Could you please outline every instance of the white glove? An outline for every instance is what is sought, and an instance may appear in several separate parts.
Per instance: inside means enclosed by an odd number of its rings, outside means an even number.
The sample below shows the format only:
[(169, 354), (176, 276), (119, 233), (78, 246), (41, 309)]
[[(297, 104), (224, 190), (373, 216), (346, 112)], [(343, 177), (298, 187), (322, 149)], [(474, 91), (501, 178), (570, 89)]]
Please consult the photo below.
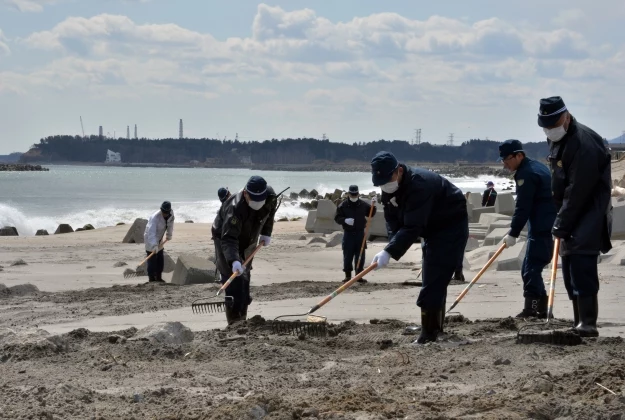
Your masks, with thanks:
[(506, 235), (503, 239), (503, 241), (507, 248), (509, 248), (515, 245), (517, 240), (518, 239), (509, 235)]
[(245, 266), (242, 265), (239, 261), (235, 261), (232, 265), (232, 269), (233, 273), (237, 272), (238, 273), (237, 276), (243, 274), (245, 271)]
[(375, 255), (372, 261), (372, 264), (377, 262), (378, 266), (377, 264), (376, 270), (383, 267), (387, 266), (390, 260), (391, 255), (387, 252), (387, 251), (383, 250), (381, 252)]
[(346, 218), (345, 221), (346, 224), (350, 226), (353, 226), (354, 224), (354, 219), (352, 218)]
[(259, 242), (264, 242), (264, 246), (269, 246), (271, 239), (271, 237), (270, 236), (260, 235)]
[(152, 247), (151, 252), (158, 253), (159, 251), (159, 247), (158, 245), (154, 245), (156, 246)]
[(374, 205), (376, 204), (377, 200), (376, 196), (373, 196), (371, 199), (371, 204)]

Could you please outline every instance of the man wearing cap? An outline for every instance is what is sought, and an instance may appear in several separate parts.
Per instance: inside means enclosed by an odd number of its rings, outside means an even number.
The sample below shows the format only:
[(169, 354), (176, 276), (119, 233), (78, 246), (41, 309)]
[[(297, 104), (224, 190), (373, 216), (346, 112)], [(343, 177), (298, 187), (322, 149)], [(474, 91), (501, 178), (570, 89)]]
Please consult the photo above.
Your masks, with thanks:
[(400, 259), (418, 238), (422, 238), (423, 263), (422, 267), (423, 285), (416, 304), (421, 308), (421, 333), (415, 343), (420, 344), (436, 341), (438, 333), (442, 331), (445, 309), (447, 289), (455, 270), (462, 265), (464, 253), (469, 234), (466, 198), (460, 190), (445, 178), (433, 172), (420, 168), (411, 168), (398, 162), (392, 153), (383, 151), (378, 153), (371, 161), (373, 184), (382, 190), (381, 201), (384, 207), (384, 215), (391, 238), (385, 249), (376, 255), (371, 263), (378, 263), (377, 269), (387, 266), (391, 257), (396, 260)]
[(164, 249), (160, 247), (162, 240), (165, 235), (167, 240), (172, 240), (174, 221), (175, 218), (169, 201), (164, 201), (159, 210), (152, 215), (149, 219), (144, 232), (144, 239), (146, 254), (149, 255), (153, 252), (155, 252), (154, 256), (147, 260), (147, 269), (149, 282), (165, 282), (162, 278), (162, 273), (164, 269)]
[(246, 266), (242, 264), (260, 242), (269, 247), (271, 238), (275, 214), (277, 210), (277, 197), (272, 187), (267, 185), (266, 181), (260, 176), (252, 176), (248, 181), (244, 189), (223, 203), (213, 223), (212, 233), (217, 255), (217, 267), (221, 275), (221, 283), (225, 283), (232, 273), (239, 273), (233, 281), (225, 290), (225, 295), (233, 297), (233, 305), (226, 305), (226, 317), (229, 325), (237, 321), (246, 319), (248, 306), (252, 301), (250, 294), (250, 285), (252, 265), (252, 261)]
[(497, 193), (494, 188), (494, 184), (492, 181), (488, 181), (486, 185), (487, 185), (487, 189), (483, 192), (482, 201), (482, 205), (483, 207), (487, 207), (494, 206), (497, 197)]
[(553, 253), (553, 239), (551, 233), (556, 214), (556, 209), (552, 199), (551, 186), (551, 175), (547, 166), (526, 156), (521, 142), (517, 140), (507, 140), (499, 146), (500, 159), (507, 170), (513, 172), (516, 185), (516, 202), (510, 230), (503, 240), (507, 247), (514, 246), (524, 226), (528, 222), (528, 234), (525, 257), (523, 263), (521, 272), (523, 283), (524, 308), (516, 317), (521, 318), (532, 317), (547, 318), (547, 295), (542, 276), (543, 269), (550, 263)]
[(597, 337), (598, 333), (596, 325), (598, 314), (598, 298), (599, 284), (597, 262), (599, 254), (608, 252), (611, 248), (610, 236), (612, 227), (611, 182), (611, 158), (603, 140), (597, 133), (577, 121), (569, 112), (561, 97), (541, 98), (537, 124), (542, 127), (547, 137), (550, 148), (549, 160), (552, 174), (552, 192), (557, 210), (557, 214), (552, 231), (553, 236), (561, 239), (560, 254), (562, 258), (562, 270), (565, 287), (574, 309), (574, 328), (582, 337)]
[[(343, 270), (345, 273), (344, 283), (350, 280), (353, 267), (358, 265), (355, 269), (356, 274), (360, 273), (364, 267), (365, 251), (359, 256), (364, 236), (364, 232), (369, 214), (373, 204), (373, 210), (372, 217), (376, 214), (375, 198), (372, 199), (372, 204), (370, 205), (359, 198), (359, 191), (356, 185), (349, 186), (348, 198), (339, 204), (335, 216), (335, 221), (343, 227), (344, 233), (342, 242), (343, 258)], [(366, 279), (360, 279), (359, 282), (366, 283)]]
[(221, 203), (223, 204), (231, 195), (227, 187), (220, 187), (218, 191), (218, 197)]

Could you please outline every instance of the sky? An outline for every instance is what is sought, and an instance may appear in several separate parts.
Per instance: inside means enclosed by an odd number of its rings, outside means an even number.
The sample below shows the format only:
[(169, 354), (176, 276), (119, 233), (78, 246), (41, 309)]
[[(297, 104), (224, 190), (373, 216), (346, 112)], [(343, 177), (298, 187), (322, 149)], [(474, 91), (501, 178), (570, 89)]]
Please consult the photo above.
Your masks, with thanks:
[(413, 0), (328, 0), (320, 1), (280, 0), (264, 3), (256, 1), (170, 0), (0, 0), (0, 154), (26, 150), (45, 136), (60, 134), (81, 135), (81, 116), (86, 134), (97, 134), (100, 124), (106, 134), (125, 137), (127, 126), (137, 125), (139, 137), (177, 138), (179, 119), (183, 119), (185, 137), (238, 138), (243, 141), (293, 137), (314, 137), (346, 142), (392, 139), (411, 140), (421, 128), (421, 140), (443, 145), (453, 132), (454, 145), (472, 138), (499, 140), (544, 141), (544, 134), (535, 122), (540, 98), (561, 95), (573, 115), (605, 138), (616, 138), (625, 130), (625, 0), (526, 0), (519, 2), (482, 0), (437, 2)]

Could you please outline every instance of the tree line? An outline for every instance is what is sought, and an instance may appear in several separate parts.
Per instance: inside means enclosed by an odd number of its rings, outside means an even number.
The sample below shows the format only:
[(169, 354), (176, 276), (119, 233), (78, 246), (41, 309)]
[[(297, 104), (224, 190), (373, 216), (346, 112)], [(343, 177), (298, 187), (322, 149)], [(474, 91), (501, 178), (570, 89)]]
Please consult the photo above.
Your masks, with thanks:
[[(461, 161), (475, 163), (494, 162), (499, 158), (498, 147), (500, 142), (489, 140), (474, 139), (463, 142), (460, 146), (436, 145), (425, 142), (415, 145), (399, 140), (382, 140), (349, 144), (311, 138), (305, 138), (241, 142), (236, 140), (196, 139), (189, 138), (179, 139), (172, 138), (155, 140), (145, 138), (137, 139), (110, 139), (93, 136), (86, 138), (79, 136), (57, 135), (43, 138), (21, 157), (21, 162), (76, 162), (95, 163), (104, 162), (107, 149), (121, 154), (122, 163), (190, 164), (193, 160), (203, 164), (226, 165), (238, 165), (242, 163), (267, 164), (311, 164), (316, 161), (337, 162), (353, 161), (368, 162), (378, 152), (382, 150), (390, 151), (403, 161), (441, 163), (450, 163)], [(525, 144), (524, 148), (528, 156), (542, 160), (548, 155), (548, 147), (546, 141)]]

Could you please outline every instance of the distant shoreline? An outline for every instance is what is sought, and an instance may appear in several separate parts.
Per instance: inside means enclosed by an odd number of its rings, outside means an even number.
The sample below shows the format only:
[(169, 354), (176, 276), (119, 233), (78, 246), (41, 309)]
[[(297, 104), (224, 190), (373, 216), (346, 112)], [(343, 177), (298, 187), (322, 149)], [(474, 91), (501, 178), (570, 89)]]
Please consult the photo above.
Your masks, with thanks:
[[(48, 166), (80, 166), (113, 167), (152, 168), (199, 168), (222, 169), (244, 169), (252, 171), (282, 171), (305, 172), (353, 172), (366, 173), (370, 172), (370, 166), (368, 162), (315, 163), (311, 164), (287, 164), (283, 165), (271, 164), (231, 165), (204, 165), (153, 163), (111, 163), (89, 162), (40, 162)], [(416, 166), (428, 169), (441, 174), (460, 177), (464, 176), (473, 177), (484, 175), (503, 177), (510, 177), (508, 173), (501, 168), (501, 164), (493, 163), (464, 163), (460, 164), (421, 162), (406, 162), (410, 166)]]

